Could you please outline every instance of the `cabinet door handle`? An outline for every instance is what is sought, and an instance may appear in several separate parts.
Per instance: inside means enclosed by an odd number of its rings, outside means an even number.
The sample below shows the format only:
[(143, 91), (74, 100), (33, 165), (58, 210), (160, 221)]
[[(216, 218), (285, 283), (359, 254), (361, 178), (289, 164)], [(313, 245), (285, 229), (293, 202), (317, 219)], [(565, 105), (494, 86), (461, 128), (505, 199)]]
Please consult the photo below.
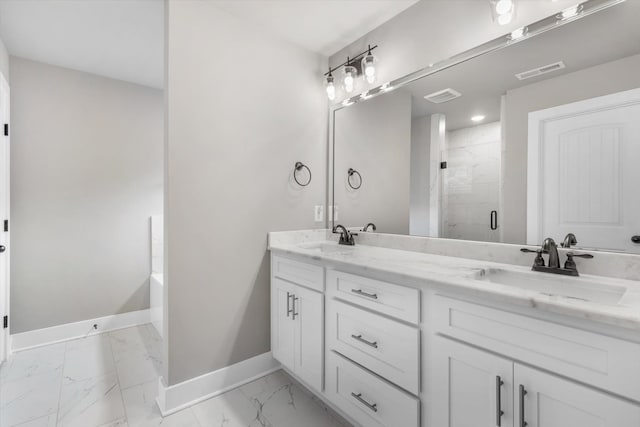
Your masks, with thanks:
[(295, 320), (297, 315), (298, 317), (299, 315), (299, 314), (296, 310), (296, 302), (300, 299), (293, 295), (292, 296), (292, 302), (293, 300), (292, 309), (292, 319)]
[(501, 408), (501, 389), (503, 384), (504, 386), (504, 382), (502, 381), (500, 376), (496, 376), (496, 425), (497, 427), (501, 427), (501, 420), (504, 413)]
[(376, 342), (372, 342), (362, 338), (362, 334), (358, 335), (352, 334), (351, 337), (356, 340), (369, 346), (377, 349), (378, 347), (378, 343)]
[(288, 292), (287, 293), (287, 311), (286, 316), (289, 317), (292, 312), (293, 314), (293, 310), (290, 307), (290, 299), (293, 295)]
[(523, 385), (519, 385), (519, 413), (520, 411), (519, 427), (526, 427), (528, 424), (525, 419), (525, 395), (528, 393)]
[(362, 394), (360, 393), (357, 394), (352, 392), (351, 395), (353, 397), (358, 401), (369, 409), (374, 412), (378, 412), (377, 405), (378, 404), (374, 404), (367, 402), (363, 397), (362, 399)]
[(364, 292), (362, 289), (351, 289), (351, 292), (355, 293), (359, 295), (373, 299), (378, 299), (378, 295)]
[(494, 210), (490, 212), (490, 229), (493, 230), (497, 230), (498, 226), (498, 221), (497, 214), (498, 214), (496, 210)]

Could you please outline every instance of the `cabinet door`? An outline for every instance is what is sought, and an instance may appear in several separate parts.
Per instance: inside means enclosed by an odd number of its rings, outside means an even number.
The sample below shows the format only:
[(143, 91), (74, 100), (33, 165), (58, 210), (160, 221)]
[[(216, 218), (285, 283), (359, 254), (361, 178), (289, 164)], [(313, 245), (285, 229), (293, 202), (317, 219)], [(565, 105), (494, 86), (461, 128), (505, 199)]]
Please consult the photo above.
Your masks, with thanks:
[(296, 286), (276, 278), (272, 278), (271, 285), (271, 345), (273, 357), (290, 370), (294, 371), (296, 321), (293, 317), (293, 299)]
[(302, 287), (296, 286), (293, 304), (296, 329), (294, 372), (305, 382), (310, 386), (314, 387), (318, 392), (323, 390), (323, 353), (324, 319), (323, 294)]
[(585, 386), (530, 368), (516, 364), (514, 370), (514, 378), (516, 386), (514, 390), (516, 421), (516, 427), (566, 427), (570, 426), (589, 427), (640, 427), (640, 406)]
[(432, 410), (432, 425), (444, 427), (513, 427), (513, 362), (494, 355), (440, 336), (435, 336), (433, 344), (433, 360), (434, 364), (432, 390), (433, 401)]

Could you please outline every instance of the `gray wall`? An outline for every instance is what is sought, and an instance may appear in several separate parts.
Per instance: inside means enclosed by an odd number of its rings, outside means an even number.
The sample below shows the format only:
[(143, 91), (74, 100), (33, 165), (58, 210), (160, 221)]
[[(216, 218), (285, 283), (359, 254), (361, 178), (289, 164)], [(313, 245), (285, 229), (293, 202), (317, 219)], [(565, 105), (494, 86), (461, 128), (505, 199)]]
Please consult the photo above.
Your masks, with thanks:
[(430, 187), (429, 178), (431, 123), (431, 116), (425, 116), (412, 119), (411, 124), (410, 177), (410, 227), (409, 234), (419, 236), (429, 236)]
[[(379, 79), (373, 86), (360, 81), (361, 91), (405, 75), (469, 49), (562, 10), (575, 4), (575, 0), (541, 1), (516, 1), (517, 11), (515, 19), (509, 25), (501, 26), (493, 22), (489, 2), (482, 0), (425, 0), (417, 3), (330, 57), (330, 64), (334, 66), (345, 61), (348, 55), (352, 57), (366, 49), (368, 44), (380, 46), (373, 52), (381, 59), (377, 66)], [(339, 97), (343, 95), (340, 90)]]
[[(379, 232), (388, 233), (409, 234), (409, 206), (411, 131), (411, 95), (402, 91), (394, 91), (359, 104), (336, 111), (335, 119), (335, 204), (339, 210), (338, 223), (351, 227), (362, 227), (369, 222), (375, 223)], [(357, 191), (348, 186), (347, 172), (350, 167), (355, 169), (362, 175), (362, 185)], [(357, 187), (358, 178), (353, 176), (351, 181)]]
[(20, 332), (103, 316), (148, 308), (150, 256), (149, 217), (162, 211), (163, 91), (18, 58), (11, 57), (12, 96), (11, 205), (12, 230), (11, 293), (12, 333)]
[(503, 236), (504, 242), (522, 244), (526, 242), (527, 166), (528, 115), (530, 112), (617, 92), (640, 87), (640, 54), (626, 58), (607, 63), (529, 85), (507, 92), (505, 99), (506, 104), (505, 121), (505, 151), (502, 164), (503, 170), (504, 213), (502, 218)]
[(10, 78), (9, 73), (10, 72), (9, 68), (9, 54), (1, 38), (0, 41), (0, 72), (8, 82)]
[[(168, 319), (166, 329), (168, 370), (165, 374), (168, 384), (174, 384), (246, 359), (270, 350), (269, 255), (266, 249), (268, 231), (324, 227), (314, 222), (313, 206), (326, 203), (327, 103), (321, 77), (326, 65), (326, 59), (264, 33), (254, 25), (240, 21), (216, 7), (214, 2), (172, 1), (167, 4), (167, 115), (165, 219), (167, 313)], [(295, 161), (305, 162), (313, 171), (313, 180), (308, 187), (301, 188), (293, 183), (292, 172)]]

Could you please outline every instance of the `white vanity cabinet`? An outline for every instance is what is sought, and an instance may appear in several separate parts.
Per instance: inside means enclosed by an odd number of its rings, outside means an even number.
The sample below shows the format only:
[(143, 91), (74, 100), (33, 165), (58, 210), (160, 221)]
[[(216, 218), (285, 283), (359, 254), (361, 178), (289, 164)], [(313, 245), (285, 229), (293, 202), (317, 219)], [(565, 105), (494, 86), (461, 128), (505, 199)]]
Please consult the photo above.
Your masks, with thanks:
[(433, 386), (438, 392), (433, 395), (434, 425), (453, 427), (475, 426), (480, 427), (522, 427), (526, 426), (551, 427), (577, 426), (584, 427), (636, 427), (640, 425), (640, 406), (567, 379), (526, 366), (447, 338), (437, 337), (434, 341), (434, 355)]
[[(324, 298), (322, 292), (308, 288), (309, 284), (315, 284), (319, 276), (323, 282), (323, 269), (314, 265), (307, 265), (283, 258), (273, 257), (271, 266), (278, 266), (272, 269), (271, 288), (271, 345), (273, 357), (308, 385), (318, 391), (322, 391), (323, 385), (323, 371)], [(283, 276), (288, 279), (299, 281), (305, 285), (286, 280), (277, 276)], [(286, 273), (295, 271), (295, 275)]]
[(326, 275), (327, 302), (326, 307), (326, 336), (327, 356), (326, 397), (337, 407), (364, 427), (419, 427), (420, 423), (420, 361), (420, 337), (419, 320), (420, 292), (416, 289), (329, 269)]
[(271, 286), (273, 356), (289, 371), (309, 386), (336, 410), (360, 427), (640, 427), (640, 339), (605, 326), (565, 322), (558, 316), (543, 317), (537, 312), (510, 305), (501, 306), (472, 297), (443, 295), (427, 282), (423, 286), (405, 286), (385, 276), (385, 280), (342, 271), (329, 266), (273, 255)]
[(516, 426), (556, 427), (567, 426), (594, 427), (635, 427), (640, 426), (640, 406), (620, 398), (615, 397), (596, 390), (590, 387), (535, 369), (518, 364), (514, 364), (515, 403), (514, 407)]
[[(436, 332), (465, 342), (460, 342), (441, 335), (434, 336), (432, 342), (432, 355), (433, 425), (454, 427), (475, 426), (523, 427), (527, 426), (546, 427), (580, 426), (585, 427), (640, 427), (640, 406), (620, 396), (637, 399), (640, 344), (502, 311), (476, 304), (443, 297), (436, 297), (434, 307)], [(484, 347), (486, 351), (473, 346)]]
[(463, 427), (475, 426), (480, 427), (514, 427), (513, 400), (514, 383), (513, 378), (513, 362), (509, 360), (444, 337), (436, 336), (433, 340), (433, 351), (434, 366), (432, 370), (432, 386), (435, 391), (432, 401), (434, 426)]

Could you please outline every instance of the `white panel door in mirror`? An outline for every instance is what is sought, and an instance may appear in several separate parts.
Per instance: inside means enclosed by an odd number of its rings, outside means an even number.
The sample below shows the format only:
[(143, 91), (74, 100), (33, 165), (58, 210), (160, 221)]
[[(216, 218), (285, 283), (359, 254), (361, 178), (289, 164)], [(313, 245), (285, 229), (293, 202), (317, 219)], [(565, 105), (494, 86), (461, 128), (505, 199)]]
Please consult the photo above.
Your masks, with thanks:
[[(537, 241), (549, 236), (559, 239), (571, 231), (578, 236), (579, 247), (629, 251), (640, 253), (640, 245), (633, 242), (632, 237), (640, 234), (640, 193), (636, 185), (640, 182), (640, 169), (637, 164), (640, 160), (640, 104), (621, 100), (620, 104), (615, 106), (607, 105), (606, 101), (599, 105), (600, 97), (573, 104), (569, 110), (558, 111), (558, 116), (543, 122), (540, 134), (540, 152), (538, 177), (540, 185), (539, 206), (540, 224)], [(590, 111), (584, 111), (587, 104)]]

